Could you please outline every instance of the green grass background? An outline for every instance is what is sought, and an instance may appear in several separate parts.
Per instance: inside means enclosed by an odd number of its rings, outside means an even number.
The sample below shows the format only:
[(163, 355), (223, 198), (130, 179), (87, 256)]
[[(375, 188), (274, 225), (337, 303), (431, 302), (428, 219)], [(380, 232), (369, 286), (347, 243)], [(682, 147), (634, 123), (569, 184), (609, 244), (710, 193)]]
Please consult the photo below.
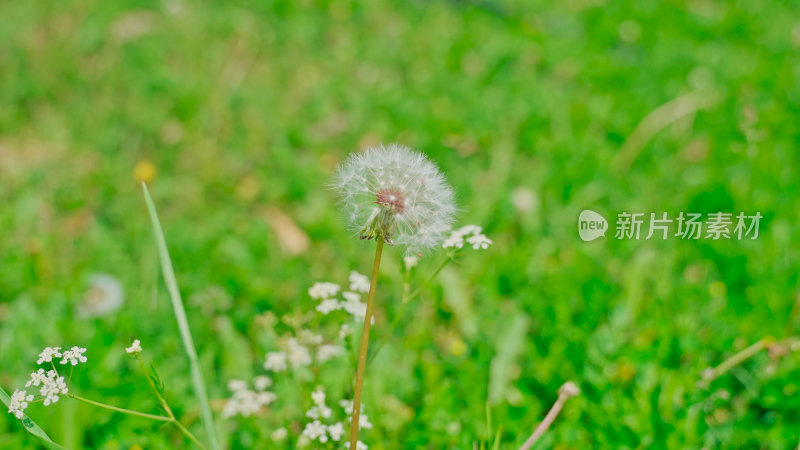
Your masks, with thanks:
[[(584, 393), (570, 402), (538, 448), (794, 448), (800, 437), (800, 359), (796, 353), (774, 358), (763, 352), (703, 390), (696, 386), (702, 372), (759, 339), (797, 335), (799, 181), (800, 177), (800, 6), (792, 2), (759, 0), (430, 2), (74, 1), (35, 0), (0, 3), (0, 382), (8, 391), (23, 384), (44, 345), (88, 346), (89, 361), (72, 379), (75, 393), (130, 408), (154, 412), (154, 402), (123, 348), (139, 337), (159, 371), (176, 411), (202, 437), (186, 361), (164, 287), (135, 166), (149, 160), (158, 170), (149, 185), (160, 214), (184, 299), (218, 284), (234, 299), (230, 310), (209, 309), (187, 300), (187, 310), (212, 399), (225, 398), (227, 379), (258, 374), (271, 339), (256, 317), (270, 310), (278, 315), (314, 307), (305, 290), (315, 280), (344, 282), (350, 269), (368, 273), (373, 247), (352, 237), (343, 226), (326, 183), (345, 155), (373, 143), (396, 141), (425, 151), (438, 163), (457, 191), (462, 223), (480, 223), (496, 244), (487, 252), (466, 254), (411, 306), (393, 337), (384, 332), (397, 307), (401, 283), (399, 250), (387, 250), (381, 281), (375, 339), (387, 344), (368, 374), (364, 405), (377, 428), (364, 436), (372, 448), (467, 448), (490, 437), (485, 413), (489, 401), (494, 431), (501, 425), (502, 448), (517, 448), (547, 411), (563, 381), (574, 380)], [(613, 217), (619, 212), (762, 212), (759, 240), (579, 241), (576, 217), (586, 207)], [(56, 441), (72, 448), (182, 448), (188, 445), (175, 430), (64, 400), (53, 407), (33, 406), (27, 411)], [(716, 104), (660, 129), (626, 169), (613, 166), (614, 157), (639, 123), (660, 105), (694, 90), (719, 96)], [(93, 272), (111, 273), (122, 281), (128, 299), (119, 314), (100, 319), (80, 319), (74, 314)], [(218, 421), (222, 437), (232, 448), (273, 448), (266, 436), (286, 419), (269, 415), (251, 420)], [(268, 220), (270, 207), (282, 210), (309, 236), (311, 246), (299, 255), (286, 254)], [(0, 413), (0, 449), (35, 448), (37, 444), (10, 415)], [(302, 416), (301, 396), (284, 380), (276, 385), (279, 401)], [(511, 193), (521, 188), (534, 193), (533, 210), (515, 210)], [(419, 278), (443, 256), (434, 254), (419, 266)]]

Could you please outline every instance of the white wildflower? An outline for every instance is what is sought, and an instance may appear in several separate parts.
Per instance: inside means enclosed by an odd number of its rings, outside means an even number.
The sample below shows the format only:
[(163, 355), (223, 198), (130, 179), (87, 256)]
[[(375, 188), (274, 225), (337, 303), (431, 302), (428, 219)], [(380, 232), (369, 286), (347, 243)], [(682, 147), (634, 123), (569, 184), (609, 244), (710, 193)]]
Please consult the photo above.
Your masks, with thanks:
[(337, 442), (341, 440), (345, 433), (345, 428), (341, 422), (338, 422), (333, 425), (329, 425), (327, 428), (327, 432), (328, 432), (332, 440)]
[(359, 292), (364, 293), (368, 293), (370, 288), (370, 281), (368, 277), (359, 273), (355, 271), (351, 271), (349, 278), (350, 283), (349, 287), (351, 291)]
[(74, 366), (80, 363), (86, 362), (87, 360), (86, 356), (82, 355), (88, 350), (85, 348), (78, 347), (74, 345), (71, 349), (63, 352), (62, 357), (60, 364), (70, 364)]
[(360, 302), (361, 296), (360, 294), (354, 292), (346, 291), (342, 293), (342, 296), (346, 302), (356, 303)]
[(28, 406), (29, 402), (33, 401), (34, 397), (33, 395), (28, 395), (25, 390), (15, 390), (10, 399), (8, 406), (9, 406), (8, 413), (14, 414), (17, 419), (22, 419), (24, 412), (23, 412)]
[(99, 317), (109, 315), (118, 311), (122, 306), (124, 302), (124, 292), (121, 283), (113, 276), (105, 274), (96, 274), (89, 277), (89, 287), (84, 296), (83, 302), (78, 306), (77, 313), (79, 317)]
[(404, 257), (404, 261), (405, 267), (408, 270), (418, 265), (419, 257), (413, 255), (409, 255)]
[(26, 382), (25, 387), (39, 386), (43, 383), (45, 383), (47, 379), (47, 375), (44, 369), (40, 369), (36, 372), (32, 372), (30, 376), (30, 381)]
[(327, 282), (317, 282), (309, 288), (308, 293), (311, 298), (316, 299), (326, 299), (335, 296), (339, 291), (341, 289), (339, 285), (333, 283)]
[(477, 235), (482, 233), (482, 227), (475, 225), (466, 225), (455, 231), (460, 235), (465, 237), (471, 235)]
[[(339, 406), (342, 407), (346, 415), (351, 416), (353, 413), (353, 401), (351, 400), (344, 399), (339, 401)], [(363, 404), (362, 406), (362, 411), (363, 409)]]
[(299, 343), (297, 339), (291, 337), (287, 342), (287, 350), (286, 352), (289, 363), (293, 368), (297, 368), (311, 364), (311, 355), (307, 347)]
[[(368, 446), (361, 441), (359, 441), (361, 440), (357, 441), (356, 448), (355, 450), (368, 450)], [(349, 443), (347, 443), (344, 448), (347, 450), (351, 450), (350, 449)]]
[(317, 350), (317, 358), (318, 362), (323, 363), (339, 355), (343, 354), (344, 350), (342, 347), (336, 345), (328, 344), (322, 344)]
[(494, 242), (483, 234), (479, 234), (471, 237), (466, 240), (473, 246), (473, 249), (487, 249)]
[[(359, 416), (359, 428), (369, 429), (374, 428), (368, 417), (364, 412), (364, 408), (362, 403), (361, 408), (361, 412)], [(352, 423), (353, 405), (353, 401), (351, 400), (344, 399), (339, 401), (339, 406), (342, 407), (346, 415), (350, 416), (349, 419)]]
[(315, 420), (312, 422), (306, 424), (304, 429), (301, 434), (312, 441), (317, 440), (322, 443), (328, 442), (327, 430), (326, 426), (322, 424), (319, 420)]
[(272, 432), (270, 436), (271, 440), (276, 441), (281, 441), (287, 438), (288, 436), (288, 431), (287, 429), (282, 427), (283, 428), (279, 428)]
[(283, 371), (287, 369), (287, 357), (286, 353), (280, 351), (278, 352), (267, 352), (265, 359), (264, 368), (269, 371), (279, 372)]
[(372, 423), (369, 420), (367, 415), (363, 413), (359, 415), (359, 429), (372, 429), (373, 427)]
[(46, 406), (55, 403), (59, 400), (59, 395), (64, 395), (68, 393), (68, 389), (65, 382), (64, 377), (59, 377), (54, 370), (47, 371), (47, 377), (41, 381), (43, 386), (40, 389), (40, 394), (45, 398), (43, 404)]
[(445, 239), (442, 245), (443, 248), (452, 248), (459, 249), (463, 247), (465, 239), (474, 249), (486, 249), (493, 243), (491, 239), (482, 234), (482, 227), (475, 225), (467, 225), (455, 230), (451, 231), (450, 235)]
[(318, 345), (322, 343), (324, 339), (322, 335), (313, 332), (309, 330), (303, 329), (298, 334), (298, 341), (305, 345)]
[(343, 324), (340, 328), (338, 335), (339, 339), (344, 339), (352, 334), (352, 330), (348, 324)]
[(325, 315), (329, 314), (331, 312), (341, 309), (340, 303), (335, 299), (325, 299), (317, 305), (315, 309), (322, 314)]
[(143, 350), (140, 344), (140, 340), (137, 339), (133, 341), (131, 346), (125, 349), (128, 354), (136, 355), (142, 352)]
[[(223, 409), (222, 415), (226, 418), (232, 417), (236, 415), (240, 415), (244, 417), (248, 417), (261, 411), (262, 408), (275, 401), (277, 397), (273, 392), (256, 392), (247, 388), (246, 383), (241, 382), (245, 384), (243, 389), (240, 383), (234, 383), (235, 388), (231, 398), (226, 403)], [(241, 380), (230, 380), (236, 382)], [(232, 386), (229, 381), (229, 388)]]
[(37, 360), (37, 364), (40, 365), (46, 362), (52, 362), (53, 359), (62, 356), (62, 353), (60, 351), (60, 347), (46, 347), (39, 355), (39, 359)]
[(351, 155), (340, 167), (335, 177), (334, 186), (338, 191), (347, 222), (364, 239), (382, 238), (391, 243), (406, 247), (408, 254), (421, 252), (433, 248), (441, 243), (456, 211), (452, 190), (436, 165), (423, 154), (397, 144), (392, 144), (387, 147), (381, 146)]
[(228, 381), (228, 385), (227, 386), (230, 391), (234, 392), (238, 391), (245, 390), (249, 387), (246, 381), (238, 379), (232, 379)]
[[(353, 316), (357, 321), (363, 321), (366, 315), (367, 304), (360, 301), (360, 297), (354, 293), (355, 297), (346, 298), (347, 300), (341, 303), (341, 307), (349, 314)], [(342, 295), (349, 294), (353, 294), (346, 292)]]
[(325, 400), (326, 396), (324, 392), (319, 387), (311, 394), (314, 405), (306, 412), (306, 416), (310, 418), (315, 420), (323, 418), (328, 418), (332, 415), (332, 410), (326, 405)]
[(464, 240), (462, 236), (456, 233), (454, 233), (447, 237), (444, 241), (442, 245), (443, 248), (455, 248), (459, 249), (463, 247)]
[(263, 375), (261, 376), (254, 377), (253, 384), (257, 391), (264, 391), (268, 388), (272, 386), (273, 383), (271, 378)]

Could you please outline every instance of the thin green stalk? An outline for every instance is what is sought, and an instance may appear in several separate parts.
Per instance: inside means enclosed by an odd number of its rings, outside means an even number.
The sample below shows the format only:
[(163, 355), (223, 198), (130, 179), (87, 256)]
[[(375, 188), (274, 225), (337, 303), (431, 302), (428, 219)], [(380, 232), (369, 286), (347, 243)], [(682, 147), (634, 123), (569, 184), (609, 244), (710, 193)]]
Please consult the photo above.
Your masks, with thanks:
[(214, 450), (220, 450), (220, 446), (215, 433), (213, 419), (205, 385), (200, 368), (196, 351), (176, 279), (163, 232), (155, 207), (144, 181), (142, 185), (147, 206), (151, 220), (163, 274), (169, 293), (174, 313), (184, 345), (184, 349), (190, 363), (193, 387), (201, 408), (203, 422), (210, 447)]
[(355, 450), (357, 446), (358, 436), (360, 421), (360, 413), (363, 383), (366, 364), (368, 345), (373, 314), (374, 300), (377, 284), (378, 275), (384, 241), (383, 236), (377, 237), (377, 244), (370, 284), (370, 289), (368, 294), (366, 314), (365, 313), (364, 324), (361, 340), (353, 402), (353, 411), (350, 435), (350, 449)]
[[(408, 279), (404, 282), (403, 293), (400, 307), (394, 316), (388, 330), (387, 338), (393, 335), (395, 330), (399, 323), (406, 309), (406, 305), (421, 294), (428, 285), (434, 280), (447, 264), (453, 261), (454, 253), (448, 253), (447, 256), (428, 279), (418, 288), (408, 295), (409, 287)], [(372, 362), (380, 351), (387, 339), (382, 339), (377, 345), (374, 351), (369, 355), (368, 364)]]
[(162, 408), (172, 420), (172, 421), (183, 433), (186, 436), (196, 445), (201, 449), (205, 450), (205, 447), (199, 441), (176, 417), (163, 396), (160, 391), (156, 386), (151, 378), (148, 374), (145, 366), (138, 353), (135, 357), (147, 381), (160, 403)]
[(173, 420), (169, 417), (149, 414), (113, 406), (91, 400), (69, 393), (67, 396), (76, 400), (99, 407), (126, 414), (140, 417), (152, 420), (166, 422), (170, 422)]

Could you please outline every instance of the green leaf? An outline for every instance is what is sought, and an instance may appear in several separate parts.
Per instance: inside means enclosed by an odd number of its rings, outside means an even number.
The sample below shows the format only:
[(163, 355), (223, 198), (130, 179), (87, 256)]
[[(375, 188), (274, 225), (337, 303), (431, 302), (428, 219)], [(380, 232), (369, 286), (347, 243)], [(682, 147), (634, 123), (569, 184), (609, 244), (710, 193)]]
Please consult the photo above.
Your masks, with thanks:
[[(30, 418), (26, 415), (24, 415), (19, 421), (25, 429), (26, 431), (40, 439), (44, 446), (50, 449), (66, 450), (66, 448), (54, 442), (41, 427), (40, 427)], [(9, 406), (10, 398), (6, 392), (0, 387), (0, 401), (7, 407)]]
[(190, 365), (192, 378), (193, 388), (201, 408), (203, 422), (210, 447), (214, 450), (220, 450), (220, 446), (215, 433), (212, 414), (206, 390), (184, 307), (178, 287), (172, 263), (169, 254), (164, 235), (157, 213), (156, 209), (145, 183), (143, 181), (142, 185), (146, 203), (150, 217), (164, 279), (167, 286), (174, 313)]

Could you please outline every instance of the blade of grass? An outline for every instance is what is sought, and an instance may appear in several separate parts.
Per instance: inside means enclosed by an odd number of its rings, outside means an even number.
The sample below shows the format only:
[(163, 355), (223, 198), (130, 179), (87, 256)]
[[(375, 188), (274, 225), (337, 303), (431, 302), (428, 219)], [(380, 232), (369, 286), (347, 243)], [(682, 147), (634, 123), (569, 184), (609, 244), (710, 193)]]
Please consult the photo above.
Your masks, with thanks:
[(146, 202), (152, 225), (164, 278), (168, 289), (175, 316), (187, 356), (190, 362), (193, 387), (196, 396), (201, 406), (202, 418), (210, 448), (214, 450), (219, 450), (220, 446), (217, 440), (211, 411), (193, 340), (175, 276), (174, 271), (156, 209), (145, 183), (143, 181), (142, 185)]
[[(45, 447), (55, 450), (66, 450), (66, 448), (54, 442), (41, 427), (40, 427), (31, 419), (27, 415), (23, 415), (23, 418), (19, 419), (20, 422), (25, 429), (27, 431), (39, 439)], [(0, 400), (7, 408), (11, 399), (6, 392), (0, 387)]]

